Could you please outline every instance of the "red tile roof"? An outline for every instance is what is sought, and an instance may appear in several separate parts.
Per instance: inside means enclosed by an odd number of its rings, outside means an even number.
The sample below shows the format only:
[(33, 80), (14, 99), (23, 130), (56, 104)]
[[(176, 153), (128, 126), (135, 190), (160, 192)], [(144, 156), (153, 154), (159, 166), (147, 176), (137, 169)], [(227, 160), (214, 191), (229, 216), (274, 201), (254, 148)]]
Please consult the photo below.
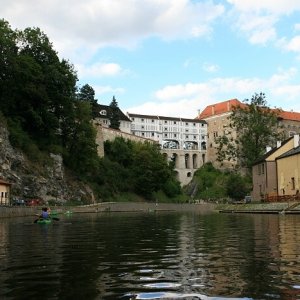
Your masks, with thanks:
[(198, 117), (200, 119), (204, 119), (210, 117), (214, 115), (219, 115), (227, 112), (231, 112), (232, 111), (232, 107), (236, 106), (240, 106), (245, 105), (236, 99), (232, 99), (230, 100), (229, 100), (221, 102), (207, 106), (200, 114)]
[[(204, 120), (209, 117), (216, 115), (220, 115), (223, 114), (227, 112), (231, 112), (233, 107), (236, 106), (245, 106), (247, 105), (241, 102), (237, 99), (231, 99), (229, 100), (213, 104), (208, 106), (202, 111), (198, 117), (199, 120), (204, 119)], [(279, 114), (279, 118), (281, 118), (284, 120), (288, 120), (299, 121), (300, 123), (300, 113), (296, 112), (292, 112), (284, 111), (282, 110)]]
[(296, 112), (281, 111), (279, 114), (279, 117), (285, 120), (289, 120), (298, 121), (300, 122), (300, 113)]

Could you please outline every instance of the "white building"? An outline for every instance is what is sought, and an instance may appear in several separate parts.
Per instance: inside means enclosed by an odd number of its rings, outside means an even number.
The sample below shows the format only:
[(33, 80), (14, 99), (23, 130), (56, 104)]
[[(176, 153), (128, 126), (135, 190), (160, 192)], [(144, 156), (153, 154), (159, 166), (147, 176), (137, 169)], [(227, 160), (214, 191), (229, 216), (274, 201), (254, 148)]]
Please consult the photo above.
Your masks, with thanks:
[(159, 142), (162, 149), (196, 150), (206, 150), (207, 136), (207, 124), (204, 120), (169, 117), (160, 116), (144, 115), (130, 113), (127, 114), (131, 121), (131, 133), (143, 137), (153, 139)]
[(188, 184), (192, 179), (195, 171), (203, 165), (206, 161), (207, 128), (207, 124), (204, 120), (157, 116), (127, 113), (127, 114), (131, 121), (131, 131), (134, 135), (155, 140), (161, 145), (161, 151), (169, 161), (173, 161), (178, 180), (184, 185)]

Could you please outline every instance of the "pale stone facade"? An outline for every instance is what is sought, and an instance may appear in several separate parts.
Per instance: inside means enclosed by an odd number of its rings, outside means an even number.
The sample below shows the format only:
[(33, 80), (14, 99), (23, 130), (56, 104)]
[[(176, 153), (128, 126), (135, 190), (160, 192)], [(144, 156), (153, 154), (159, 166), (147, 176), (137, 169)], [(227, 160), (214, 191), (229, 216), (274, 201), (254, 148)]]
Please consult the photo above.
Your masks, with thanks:
[(288, 151), (280, 156), (276, 158), (277, 170), (277, 188), (279, 196), (287, 195), (292, 196), (299, 196), (300, 183), (299, 178), (300, 180), (300, 153), (299, 138), (297, 143), (294, 144), (294, 148)]
[(181, 185), (186, 185), (191, 181), (196, 170), (202, 166), (206, 161), (207, 128), (207, 123), (202, 120), (181, 118), (147, 115), (143, 115), (127, 113), (132, 123), (132, 133), (137, 136), (153, 139), (161, 145), (161, 151), (169, 161), (174, 161), (175, 165), (175, 170), (177, 174), (177, 179), (180, 181)]
[(127, 140), (131, 140), (136, 142), (140, 142), (145, 143), (143, 142), (157, 143), (153, 140), (137, 136), (126, 132), (122, 132), (122, 131), (109, 128), (104, 126), (96, 121), (94, 121), (94, 125), (96, 129), (97, 133), (96, 138), (97, 147), (97, 151), (99, 156), (102, 157), (104, 156), (104, 142), (108, 140), (112, 141), (117, 137), (121, 137)]
[(278, 196), (278, 181), (280, 178), (277, 174), (276, 158), (280, 156), (299, 145), (299, 135), (295, 135), (282, 143), (278, 143), (277, 147), (271, 149), (259, 160), (253, 165), (252, 169), (252, 173), (253, 189), (252, 196), (254, 200), (260, 200), (266, 198), (270, 196)]
[[(211, 162), (216, 168), (223, 169), (233, 169), (237, 166), (237, 162), (233, 160), (224, 160), (221, 162), (217, 161), (217, 146), (215, 142), (215, 138), (222, 136), (230, 131), (230, 135), (234, 140), (236, 137), (236, 131), (228, 126), (230, 122), (228, 118), (229, 118), (232, 112), (234, 106), (245, 106), (245, 104), (236, 99), (232, 99), (225, 101), (214, 104), (208, 106), (199, 114), (198, 119), (207, 121), (207, 160)], [(290, 137), (296, 134), (300, 134), (300, 113), (284, 111), (280, 111), (278, 119), (278, 131), (283, 132), (286, 138)]]
[(11, 184), (5, 181), (0, 179), (0, 205), (9, 205), (10, 203), (10, 196)]

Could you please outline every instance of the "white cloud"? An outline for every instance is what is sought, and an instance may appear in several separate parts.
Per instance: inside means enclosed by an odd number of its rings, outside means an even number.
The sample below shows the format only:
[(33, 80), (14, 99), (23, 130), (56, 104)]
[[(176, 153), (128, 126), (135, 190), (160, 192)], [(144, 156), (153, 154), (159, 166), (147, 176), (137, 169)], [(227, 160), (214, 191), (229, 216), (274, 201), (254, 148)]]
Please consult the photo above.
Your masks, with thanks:
[[(296, 0), (275, 0), (277, 1), (269, 0), (227, 0), (228, 3), (232, 5), (231, 15), (233, 24), (236, 29), (247, 36), (250, 43), (255, 44), (261, 44), (265, 45), (269, 42), (276, 41), (278, 34), (276, 28), (276, 26), (281, 17), (300, 11), (300, 1)], [(295, 29), (298, 27), (295, 24)]]
[(210, 73), (214, 73), (219, 71), (219, 66), (214, 64), (204, 63), (202, 69), (207, 72)]
[(248, 11), (259, 12), (266, 11), (270, 13), (279, 15), (280, 14), (289, 14), (293, 12), (293, 11), (300, 10), (300, 2), (297, 0), (275, 0), (277, 1), (271, 0), (227, 0), (228, 3), (232, 4), (235, 8), (236, 9), (243, 12), (250, 12)]
[(300, 53), (300, 37), (299, 35), (294, 37), (288, 42), (287, 42), (285, 46), (284, 47), (285, 49), (289, 51), (298, 52)]
[(94, 85), (93, 87), (97, 96), (102, 96), (100, 95), (107, 94), (111, 95), (116, 94), (122, 94), (126, 91), (122, 88), (116, 88), (109, 86), (104, 86)]
[(195, 2), (188, 0), (142, 0), (103, 0), (99, 1), (91, 0), (67, 0), (63, 1), (57, 0), (48, 1), (32, 0), (1, 0), (1, 16), (9, 22), (13, 28), (40, 27), (50, 38), (55, 45), (59, 45), (58, 51), (62, 56), (70, 58), (79, 45), (86, 48), (93, 49), (106, 46), (115, 46), (130, 47), (135, 45), (141, 40), (148, 37), (155, 36), (165, 39), (172, 39), (198, 37), (211, 32), (211, 23), (217, 18), (223, 14), (225, 8), (221, 5), (215, 5), (210, 1)]
[[(266, 79), (260, 78), (215, 78), (205, 82), (181, 84), (182, 85), (167, 86), (159, 90), (155, 93), (156, 99), (147, 102), (141, 105), (133, 107), (127, 109), (127, 111), (143, 114), (157, 114), (167, 116), (194, 118), (197, 114), (198, 109), (202, 110), (208, 105), (234, 98), (238, 98), (239, 100), (250, 99), (254, 93), (265, 92), (268, 104), (272, 107), (281, 107), (286, 110), (292, 109), (300, 111), (300, 105), (299, 101), (300, 95), (300, 83), (293, 81), (297, 79), (298, 71), (294, 68), (286, 70), (280, 70), (275, 74)], [(285, 107), (288, 103), (289, 107)]]
[(92, 65), (87, 65), (79, 64), (75, 65), (76, 70), (78, 71), (79, 77), (83, 78), (88, 77), (110, 77), (120, 75), (126, 73), (126, 70), (123, 70), (119, 64), (115, 63), (96, 63)]

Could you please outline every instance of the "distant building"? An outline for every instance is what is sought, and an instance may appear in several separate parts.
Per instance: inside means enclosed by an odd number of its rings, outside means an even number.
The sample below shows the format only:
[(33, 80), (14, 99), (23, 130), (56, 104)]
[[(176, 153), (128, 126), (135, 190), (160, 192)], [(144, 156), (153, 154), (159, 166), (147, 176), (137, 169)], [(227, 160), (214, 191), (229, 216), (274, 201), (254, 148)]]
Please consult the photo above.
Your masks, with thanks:
[(137, 136), (154, 140), (160, 144), (161, 152), (165, 155), (167, 159), (174, 162), (178, 179), (182, 185), (188, 184), (192, 180), (194, 172), (206, 162), (207, 127), (207, 123), (202, 120), (170, 117), (127, 113), (127, 114), (131, 121), (131, 133)]
[[(110, 106), (100, 104), (96, 104), (93, 109), (93, 115), (94, 123), (98, 123), (98, 125), (100, 125), (104, 127), (109, 128), (110, 124), (110, 120), (111, 108)], [(131, 122), (129, 118), (119, 109), (119, 111), (120, 131), (128, 133), (131, 133)]]
[[(247, 104), (241, 102), (237, 99), (231, 99), (229, 100), (213, 104), (206, 107), (198, 116), (198, 120), (205, 120), (208, 126), (207, 153), (207, 158), (216, 168), (225, 169), (232, 169), (236, 166), (237, 162), (235, 161), (229, 161), (227, 160), (220, 162), (217, 161), (217, 146), (215, 142), (215, 138), (223, 135), (230, 130), (232, 138), (236, 138), (236, 131), (229, 127), (229, 118), (232, 113), (234, 107), (240, 106), (245, 108)], [(278, 132), (284, 132), (286, 138), (290, 137), (296, 134), (300, 134), (300, 113), (294, 112), (280, 111), (278, 118)]]
[(1, 179), (0, 180), (0, 205), (8, 205), (10, 204), (10, 200), (11, 184)]
[(277, 170), (277, 176), (278, 180), (277, 183), (278, 195), (281, 196), (285, 195), (292, 196), (296, 196), (299, 200), (299, 189), (300, 183), (299, 185), (300, 171), (300, 154), (299, 135), (294, 141), (294, 147), (288, 151), (276, 158)]
[(127, 113), (132, 123), (131, 128), (131, 132), (135, 135), (156, 140), (160, 144), (162, 149), (170, 149), (193, 150), (206, 150), (207, 136), (207, 124), (204, 120), (170, 117)]
[(278, 182), (283, 175), (281, 173), (278, 178), (278, 170), (277, 166), (278, 162), (277, 159), (286, 153), (293, 149), (299, 145), (299, 135), (295, 135), (291, 137), (283, 142), (282, 143), (278, 142), (277, 147), (272, 148), (268, 148), (266, 154), (254, 163), (252, 167), (252, 174), (253, 190), (252, 195), (253, 199), (258, 200), (267, 198), (271, 196), (275, 196), (279, 195)]

